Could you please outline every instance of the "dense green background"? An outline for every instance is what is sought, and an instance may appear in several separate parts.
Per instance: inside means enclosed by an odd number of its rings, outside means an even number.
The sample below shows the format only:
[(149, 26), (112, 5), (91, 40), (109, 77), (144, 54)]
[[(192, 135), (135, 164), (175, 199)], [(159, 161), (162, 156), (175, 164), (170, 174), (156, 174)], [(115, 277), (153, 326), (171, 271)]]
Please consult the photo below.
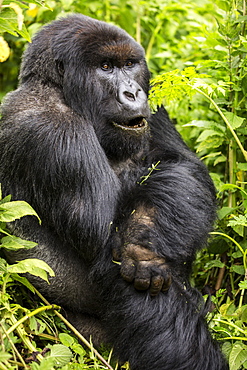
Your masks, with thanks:
[[(231, 370), (247, 369), (247, 309), (245, 293), (247, 288), (246, 257), (247, 200), (246, 179), (247, 163), (246, 143), (247, 73), (246, 0), (155, 0), (145, 1), (131, 0), (75, 1), (71, 0), (51, 1), (28, 1), (30, 8), (17, 1), (4, 1), (0, 10), (0, 33), (8, 43), (11, 50), (9, 58), (0, 64), (0, 98), (19, 84), (17, 77), (22, 53), (29, 38), (45, 23), (71, 12), (79, 12), (120, 26), (128, 31), (145, 48), (148, 64), (154, 79), (150, 100), (151, 105), (155, 109), (156, 104), (165, 103), (170, 115), (187, 144), (205, 161), (214, 179), (218, 194), (219, 206), (219, 218), (208, 247), (198, 254), (191, 282), (201, 290), (205, 286), (211, 291), (215, 309), (208, 316), (209, 324), (215, 337), (222, 343), (224, 352), (228, 356)], [(25, 333), (35, 333), (33, 345), (42, 350), (50, 337), (59, 335), (64, 347), (72, 351), (72, 360), (64, 365), (63, 369), (87, 369), (91, 365), (97, 369), (97, 360), (91, 360), (72, 340), (61, 336), (62, 324), (51, 319), (52, 315), (33, 316), (33, 322), (25, 327)], [(10, 321), (19, 320), (21, 310), (34, 308), (24, 291), (20, 295), (14, 287), (11, 280), (18, 281), (15, 275), (7, 274), (3, 262), (2, 275), (2, 324), (18, 302), (24, 306), (15, 310), (15, 314)], [(6, 353), (12, 356), (17, 338), (12, 336), (13, 345), (5, 343), (0, 354), (0, 360), (5, 368), (17, 369), (18, 365), (11, 363), (11, 358), (5, 357)], [(25, 28), (18, 29), (18, 13), (24, 15)], [(31, 352), (31, 348), (19, 331), (17, 335)], [(52, 324), (54, 328), (49, 332), (43, 322)], [(42, 365), (33, 364), (32, 369), (42, 369)], [(21, 12), (13, 7), (13, 3), (20, 6)], [(14, 297), (14, 301), (10, 301), (9, 293)], [(40, 342), (42, 335), (47, 339)], [(71, 363), (77, 361), (79, 367)]]

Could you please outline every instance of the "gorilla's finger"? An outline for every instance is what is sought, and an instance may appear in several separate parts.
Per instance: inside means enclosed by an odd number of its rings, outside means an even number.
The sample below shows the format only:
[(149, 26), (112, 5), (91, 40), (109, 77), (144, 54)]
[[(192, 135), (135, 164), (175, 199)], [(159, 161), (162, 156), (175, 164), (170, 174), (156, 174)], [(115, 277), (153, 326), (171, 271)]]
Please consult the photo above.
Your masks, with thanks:
[(168, 273), (164, 279), (163, 285), (161, 290), (162, 292), (166, 292), (169, 288), (171, 284), (172, 280), (170, 273), (169, 275)]
[(136, 271), (136, 267), (133, 260), (129, 259), (130, 260), (126, 260), (122, 261), (121, 266), (121, 274), (124, 280), (125, 280), (128, 282), (132, 282), (134, 279)]
[(119, 250), (120, 249), (114, 248), (112, 250), (112, 257), (114, 261), (119, 261), (117, 262), (121, 261), (121, 254)]
[(157, 295), (162, 289), (164, 282), (164, 277), (160, 276), (154, 276), (151, 281), (150, 290), (150, 295), (153, 296)]
[(148, 278), (144, 279), (146, 278), (135, 278), (134, 285), (135, 289), (140, 290), (147, 290), (149, 288), (150, 284), (150, 279)]
[(137, 290), (146, 290), (148, 289), (150, 285), (151, 273), (149, 267), (148, 269), (148, 265), (145, 261), (138, 264), (136, 273), (134, 285)]

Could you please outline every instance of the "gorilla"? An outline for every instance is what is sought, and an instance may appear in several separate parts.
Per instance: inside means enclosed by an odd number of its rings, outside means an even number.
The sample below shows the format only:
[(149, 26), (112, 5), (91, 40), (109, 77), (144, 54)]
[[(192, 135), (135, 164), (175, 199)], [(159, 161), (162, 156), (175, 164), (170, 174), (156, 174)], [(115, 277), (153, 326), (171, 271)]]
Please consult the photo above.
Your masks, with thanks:
[(121, 363), (129, 361), (131, 370), (226, 370), (228, 367), (218, 345), (212, 338), (205, 322), (206, 306), (199, 292), (189, 284), (190, 273), (196, 251), (205, 244), (215, 218), (216, 205), (214, 187), (205, 167), (186, 146), (170, 121), (164, 108), (160, 108), (155, 115), (150, 113), (147, 101), (150, 75), (146, 63), (143, 49), (124, 30), (77, 13), (44, 26), (26, 50), (21, 67), (19, 88), (7, 95), (2, 107), (0, 142), (0, 179), (4, 195), (12, 194), (13, 199), (28, 201), (43, 220), (40, 226), (34, 217), (26, 217), (12, 225), (14, 235), (39, 243), (34, 249), (6, 253), (10, 262), (32, 257), (45, 260), (56, 273), (49, 285), (33, 276), (32, 281), (49, 300), (62, 306), (73, 324), (87, 337), (91, 336), (94, 344), (107, 343), (113, 346), (115, 355)]

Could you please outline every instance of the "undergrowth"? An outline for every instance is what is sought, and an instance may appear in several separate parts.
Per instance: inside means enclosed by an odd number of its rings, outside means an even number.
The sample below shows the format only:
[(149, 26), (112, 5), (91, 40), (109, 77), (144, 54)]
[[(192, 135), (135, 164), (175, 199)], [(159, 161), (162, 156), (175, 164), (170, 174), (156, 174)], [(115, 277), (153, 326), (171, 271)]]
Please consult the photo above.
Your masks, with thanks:
[[(10, 49), (2, 42), (5, 52), (6, 62), (0, 64), (0, 78), (5, 83), (2, 94), (16, 87), (18, 60), (28, 37), (43, 24), (69, 11), (76, 11), (117, 24), (124, 28), (145, 47), (150, 68), (154, 76), (150, 96), (150, 103), (153, 109), (164, 103), (183, 138), (208, 166), (216, 187), (219, 207), (218, 220), (210, 239), (208, 248), (198, 253), (191, 279), (193, 284), (202, 291), (210, 291), (214, 308), (207, 318), (213, 335), (220, 342), (229, 362), (231, 370), (247, 369), (247, 302), (246, 298), (247, 280), (247, 242), (246, 238), (247, 216), (247, 191), (246, 186), (247, 154), (246, 150), (247, 70), (246, 0), (186, 0), (181, 4), (174, 0), (130, 1), (123, 0), (85, 1), (62, 0), (58, 1), (28, 1), (24, 2), (2, 0), (0, 4), (1, 15), (0, 24), (3, 31), (10, 31), (10, 35), (3, 33)], [(111, 358), (111, 351), (102, 349), (101, 353), (108, 362), (104, 362), (90, 343), (86, 342), (66, 321), (60, 308), (49, 304), (20, 273), (28, 271), (45, 279), (53, 273), (47, 265), (31, 260), (9, 266), (2, 257), (0, 261), (1, 292), (0, 299), (0, 332), (1, 338), (0, 369), (87, 369), (113, 368), (117, 366)], [(35, 245), (17, 239), (8, 234), (5, 223), (28, 214), (37, 215), (24, 202), (11, 202), (10, 197), (0, 202), (0, 231), (5, 235), (1, 241), (1, 247), (14, 248), (30, 248)], [(20, 34), (21, 14), (25, 15), (26, 31)], [(10, 3), (19, 5), (21, 11), (14, 7), (7, 9)], [(12, 30), (3, 27), (7, 20)], [(48, 7), (40, 7), (44, 2)], [(21, 38), (14, 37), (18, 32)], [(127, 363), (123, 368), (129, 368)]]

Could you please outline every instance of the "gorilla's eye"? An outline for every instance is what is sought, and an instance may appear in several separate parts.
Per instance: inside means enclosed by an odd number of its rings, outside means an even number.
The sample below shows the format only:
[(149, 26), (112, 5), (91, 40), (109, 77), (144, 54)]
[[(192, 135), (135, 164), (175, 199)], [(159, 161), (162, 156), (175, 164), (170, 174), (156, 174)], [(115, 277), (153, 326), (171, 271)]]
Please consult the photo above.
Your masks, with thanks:
[(101, 69), (104, 71), (111, 71), (112, 69), (112, 65), (108, 62), (104, 62), (103, 64), (102, 62)]
[(125, 63), (125, 67), (126, 67), (130, 68), (134, 66), (135, 64), (133, 61), (129, 60)]

